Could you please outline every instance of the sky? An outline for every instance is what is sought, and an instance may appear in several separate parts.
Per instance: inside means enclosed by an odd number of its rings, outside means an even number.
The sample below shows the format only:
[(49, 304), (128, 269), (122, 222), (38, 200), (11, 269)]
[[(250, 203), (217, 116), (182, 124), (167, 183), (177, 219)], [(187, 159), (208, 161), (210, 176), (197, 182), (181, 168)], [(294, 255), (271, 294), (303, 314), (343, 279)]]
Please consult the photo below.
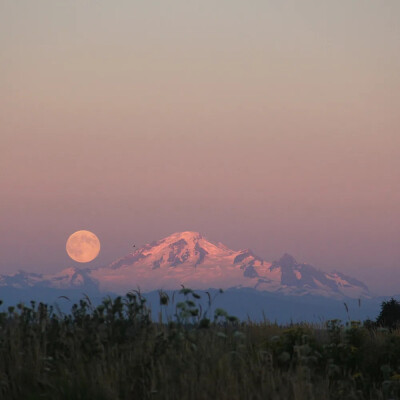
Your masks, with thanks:
[(399, 0), (277, 1), (206, 0), (202, 1), (68, 0), (0, 0), (0, 273), (13, 273), (21, 269), (34, 272), (56, 272), (68, 266), (78, 266), (64, 251), (68, 235), (80, 229), (92, 230), (101, 240), (101, 254), (88, 266), (106, 265), (139, 246), (178, 231), (193, 230), (235, 249), (249, 248), (269, 262), (287, 252), (326, 271), (338, 270), (364, 281), (376, 294), (400, 294), (400, 23), (400, 4)]

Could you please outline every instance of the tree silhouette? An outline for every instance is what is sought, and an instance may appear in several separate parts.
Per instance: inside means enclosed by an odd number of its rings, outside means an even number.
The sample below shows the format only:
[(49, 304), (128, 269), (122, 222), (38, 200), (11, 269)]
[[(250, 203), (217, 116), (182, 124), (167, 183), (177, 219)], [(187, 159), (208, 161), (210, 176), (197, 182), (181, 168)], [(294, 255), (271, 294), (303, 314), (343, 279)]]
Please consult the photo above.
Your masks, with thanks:
[(381, 305), (381, 311), (376, 321), (377, 325), (391, 329), (393, 329), (400, 326), (400, 302), (392, 298), (388, 301), (384, 301)]

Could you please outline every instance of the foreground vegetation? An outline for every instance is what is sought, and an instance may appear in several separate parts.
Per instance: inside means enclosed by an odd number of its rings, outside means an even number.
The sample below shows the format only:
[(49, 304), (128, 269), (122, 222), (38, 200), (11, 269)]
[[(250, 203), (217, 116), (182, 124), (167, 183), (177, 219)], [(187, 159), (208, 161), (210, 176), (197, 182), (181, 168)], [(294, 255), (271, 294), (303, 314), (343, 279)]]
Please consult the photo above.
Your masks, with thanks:
[[(212, 298), (208, 299), (209, 308), (203, 311), (197, 302), (201, 295), (188, 289), (181, 289), (186, 300), (175, 304), (176, 314), (171, 316), (160, 313), (158, 324), (153, 322), (145, 300), (138, 291), (113, 300), (107, 297), (100, 306), (94, 307), (87, 297), (73, 306), (70, 314), (66, 315), (44, 304), (17, 305), (0, 314), (0, 399), (69, 399), (73, 400), (86, 399), (107, 400), (122, 399), (241, 399), (298, 399), (400, 399), (400, 330), (380, 328), (369, 322), (366, 327), (358, 322), (349, 322), (343, 326), (338, 319), (319, 325), (302, 324), (279, 326), (267, 321), (263, 323), (241, 322), (221, 309), (212, 310)], [(165, 306), (172, 301), (167, 294), (160, 292), (160, 303)]]

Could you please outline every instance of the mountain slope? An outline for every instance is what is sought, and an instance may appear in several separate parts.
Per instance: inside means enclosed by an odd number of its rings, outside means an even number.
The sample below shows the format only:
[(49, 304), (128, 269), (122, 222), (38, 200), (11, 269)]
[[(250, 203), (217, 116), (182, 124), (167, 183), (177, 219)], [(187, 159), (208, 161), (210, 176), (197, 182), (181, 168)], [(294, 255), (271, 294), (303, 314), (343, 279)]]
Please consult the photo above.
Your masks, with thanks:
[(35, 287), (42, 287), (58, 289), (78, 289), (97, 288), (97, 282), (90, 277), (91, 270), (87, 269), (80, 269), (71, 267), (65, 269), (58, 273), (54, 274), (44, 274), (32, 273), (21, 271), (13, 275), (0, 275), (0, 287), (8, 287), (20, 289), (25, 289)]
[(186, 231), (173, 234), (163, 239), (146, 245), (107, 266), (94, 269), (87, 269), (68, 268), (56, 274), (35, 274), (21, 271), (11, 276), (0, 275), (0, 287), (21, 288), (39, 288), (95, 290), (123, 293), (139, 287), (144, 292), (161, 289), (168, 290), (180, 289), (182, 285), (195, 289), (227, 288), (251, 288), (257, 290), (296, 296), (315, 295), (340, 299), (344, 297), (361, 298), (371, 297), (368, 288), (361, 282), (338, 272), (326, 273), (308, 264), (299, 263), (287, 253), (278, 261), (271, 263), (263, 260), (252, 253), (249, 249), (238, 251), (230, 249), (221, 243), (213, 243), (197, 232)]
[(122, 292), (139, 286), (143, 291), (162, 289), (177, 289), (182, 285), (196, 289), (221, 288), (238, 288), (247, 287), (259, 290), (286, 294), (301, 295), (311, 294), (337, 298), (346, 297), (371, 297), (368, 289), (363, 283), (337, 272), (333, 273), (325, 273), (307, 264), (299, 264), (292, 256), (285, 254), (279, 261), (271, 263), (265, 261), (253, 254), (250, 250), (234, 251), (219, 243), (213, 243), (197, 232), (179, 232), (145, 246), (105, 267), (99, 268), (91, 271), (91, 277), (97, 281), (101, 289)]

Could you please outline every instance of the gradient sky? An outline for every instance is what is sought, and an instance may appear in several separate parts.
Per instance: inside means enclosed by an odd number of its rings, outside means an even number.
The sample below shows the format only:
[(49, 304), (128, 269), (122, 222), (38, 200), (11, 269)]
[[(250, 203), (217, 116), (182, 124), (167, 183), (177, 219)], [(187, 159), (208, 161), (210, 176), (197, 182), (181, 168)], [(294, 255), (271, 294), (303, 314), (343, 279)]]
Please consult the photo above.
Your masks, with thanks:
[(102, 252), (90, 266), (104, 265), (130, 252), (134, 242), (137, 246), (181, 230), (196, 230), (235, 249), (248, 248), (271, 262), (285, 252), (328, 271), (336, 269), (365, 281), (376, 293), (400, 293), (400, 28), (400, 4), (399, 0), (311, 1), (176, 1), (94, 0), (90, 1), (0, 0), (0, 273), (12, 273), (20, 269), (38, 272), (55, 272), (74, 264), (65, 253), (65, 242), (72, 231), (90, 229), (101, 239)]

